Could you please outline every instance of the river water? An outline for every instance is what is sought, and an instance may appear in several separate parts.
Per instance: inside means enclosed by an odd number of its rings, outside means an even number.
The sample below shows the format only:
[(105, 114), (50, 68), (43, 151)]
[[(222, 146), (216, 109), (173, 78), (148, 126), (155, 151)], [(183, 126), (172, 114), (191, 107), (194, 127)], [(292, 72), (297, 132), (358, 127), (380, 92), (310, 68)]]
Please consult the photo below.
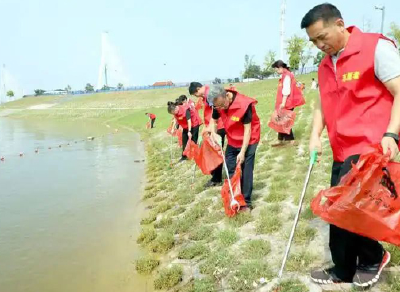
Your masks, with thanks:
[[(91, 291), (102, 292), (152, 291), (150, 279), (135, 274), (133, 261), (140, 256), (141, 251), (134, 242), (140, 228), (139, 223), (143, 207), (139, 201), (144, 179), (144, 162), (138, 162), (145, 158), (143, 146), (137, 135), (130, 133), (115, 132), (103, 126), (80, 123), (40, 122), (24, 121), (0, 118), (0, 157), (4, 155), (4, 161), (0, 161), (0, 292), (30, 291), (35, 292), (87, 292)], [(88, 136), (96, 136), (93, 141), (87, 139)]]

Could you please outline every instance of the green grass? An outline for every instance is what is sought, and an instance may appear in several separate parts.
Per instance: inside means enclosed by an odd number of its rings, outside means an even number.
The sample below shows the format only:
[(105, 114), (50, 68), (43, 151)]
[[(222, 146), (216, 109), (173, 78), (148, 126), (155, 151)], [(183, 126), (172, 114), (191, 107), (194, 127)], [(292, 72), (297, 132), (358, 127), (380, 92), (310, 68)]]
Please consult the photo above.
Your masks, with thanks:
[(149, 247), (152, 252), (159, 253), (164, 253), (171, 249), (174, 245), (175, 242), (173, 234), (166, 232), (164, 232), (160, 234), (151, 242)]
[(294, 272), (295, 271), (297, 272), (308, 271), (313, 262), (317, 259), (316, 255), (312, 254), (309, 250), (305, 250), (295, 253), (291, 253), (288, 259), (286, 266), (286, 270)]
[(209, 254), (209, 255), (201, 265), (200, 263), (199, 269), (201, 273), (207, 275), (215, 277), (216, 279), (220, 279), (229, 273), (231, 269), (237, 264), (235, 257), (230, 254), (224, 249), (220, 249)]
[(390, 244), (386, 244), (385, 242), (384, 246), (385, 250), (389, 251), (391, 255), (391, 259), (390, 264), (392, 266), (400, 266), (400, 248), (396, 246)]
[(236, 231), (231, 229), (226, 229), (221, 231), (217, 234), (217, 238), (219, 242), (223, 247), (227, 247), (233, 244), (239, 239)]
[(233, 291), (250, 291), (258, 287), (260, 278), (264, 278), (268, 279), (272, 278), (272, 274), (273, 275), (268, 266), (264, 261), (259, 260), (255, 260), (240, 264), (237, 268), (233, 273), (228, 279), (230, 287)]
[(150, 274), (153, 270), (159, 266), (160, 261), (152, 257), (145, 257), (136, 261), (135, 264), (136, 270), (141, 274)]
[(146, 245), (152, 241), (157, 237), (157, 234), (154, 228), (143, 228), (137, 239), (137, 243)]
[(274, 233), (280, 230), (282, 226), (282, 221), (277, 214), (271, 213), (268, 212), (268, 209), (264, 209), (260, 214), (259, 218), (256, 222), (256, 230), (257, 234), (267, 234)]
[(286, 280), (275, 286), (273, 289), (274, 292), (306, 292), (310, 291), (308, 287), (304, 285), (305, 284), (298, 280), (294, 280), (290, 279), (292, 280)]
[(195, 241), (205, 240), (210, 238), (213, 234), (213, 228), (209, 226), (202, 226), (198, 228), (197, 228), (190, 233), (189, 235), (189, 239)]
[(249, 222), (253, 221), (253, 218), (251, 214), (249, 213), (240, 213), (235, 216), (231, 218), (226, 218), (226, 220), (227, 224), (233, 227), (235, 227), (237, 228), (242, 226), (248, 223)]
[(166, 268), (161, 270), (154, 281), (154, 288), (158, 290), (167, 290), (172, 288), (182, 281), (183, 274), (183, 270), (181, 266), (175, 265), (170, 268)]
[(243, 258), (250, 259), (260, 259), (266, 256), (270, 253), (271, 249), (271, 247), (270, 243), (264, 240), (260, 239), (256, 240), (250, 240), (243, 243), (240, 248)]
[(196, 257), (198, 257), (202, 258), (208, 255), (210, 251), (208, 247), (205, 245), (201, 243), (195, 243), (182, 248), (179, 252), (178, 257), (180, 259), (192, 259)]

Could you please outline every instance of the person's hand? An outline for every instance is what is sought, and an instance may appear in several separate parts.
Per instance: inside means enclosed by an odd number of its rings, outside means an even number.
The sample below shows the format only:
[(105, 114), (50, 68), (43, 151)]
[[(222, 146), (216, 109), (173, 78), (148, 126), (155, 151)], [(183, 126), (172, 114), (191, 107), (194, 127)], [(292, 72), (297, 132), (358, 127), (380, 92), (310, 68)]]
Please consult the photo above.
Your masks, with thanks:
[(190, 140), (192, 138), (192, 134), (189, 130), (188, 132), (188, 136)]
[(388, 154), (386, 153), (390, 152), (390, 160), (392, 160), (398, 155), (399, 151), (398, 145), (394, 139), (390, 137), (383, 137), (381, 143), (382, 148), (383, 150), (383, 154)]
[(244, 162), (245, 158), (245, 153), (242, 151), (241, 150), (237, 157), (237, 163), (243, 164), (242, 163)]
[(205, 133), (209, 133), (210, 131), (208, 127), (206, 126), (202, 128), (201, 135), (202, 137)]
[(279, 109), (284, 109), (285, 108), (285, 104), (281, 103), (279, 107)]
[(309, 149), (310, 153), (315, 150), (319, 153), (317, 154), (320, 155), (322, 154), (322, 147), (321, 138), (317, 135), (311, 135), (310, 140)]

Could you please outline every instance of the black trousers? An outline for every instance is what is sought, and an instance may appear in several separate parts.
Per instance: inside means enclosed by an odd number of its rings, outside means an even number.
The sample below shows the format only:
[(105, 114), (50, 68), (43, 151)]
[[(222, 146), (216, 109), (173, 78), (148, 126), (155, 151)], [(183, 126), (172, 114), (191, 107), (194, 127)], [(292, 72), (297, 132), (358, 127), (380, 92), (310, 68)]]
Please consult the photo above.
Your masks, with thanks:
[[(183, 159), (187, 159), (187, 157), (183, 155), (183, 151), (185, 150), (189, 137), (188, 139), (188, 129), (183, 129), (182, 136), (182, 157)], [(200, 126), (199, 125), (195, 127), (192, 127), (191, 131), (192, 135), (192, 141), (197, 144), (198, 139), (199, 129)]]
[[(358, 264), (367, 265), (373, 265), (381, 263), (384, 251), (382, 245), (377, 241), (349, 232), (334, 225), (330, 225), (330, 236), (329, 245), (334, 265), (334, 272), (339, 278), (347, 282), (352, 282)], [(349, 156), (344, 162), (334, 162), (332, 167), (331, 186), (335, 186), (339, 184), (341, 178), (351, 170), (352, 161), (354, 164), (359, 160), (359, 155)]]
[[(291, 129), (290, 134), (282, 133), (278, 133), (278, 140), (281, 141), (290, 141), (295, 140), (295, 138), (292, 130)], [(292, 111), (295, 109), (289, 109)]]
[(154, 125), (156, 118), (152, 119), (151, 120), (151, 128), (154, 128)]
[[(213, 182), (218, 183), (222, 182), (222, 178), (223, 164), (219, 165), (214, 171), (211, 172), (212, 177), (211, 180)], [(217, 131), (217, 134), (221, 137), (222, 145), (222, 149), (224, 146), (225, 138), (226, 134), (225, 129), (221, 129)]]
[[(245, 160), (242, 165), (241, 189), (245, 199), (247, 205), (251, 208), (252, 204), (251, 198), (253, 187), (253, 175), (255, 160), (255, 155), (258, 143), (249, 145), (245, 154)], [(229, 176), (232, 177), (235, 171), (237, 165), (236, 160), (241, 148), (237, 148), (233, 147), (228, 144), (225, 154), (226, 163), (228, 168)]]
[(290, 134), (282, 133), (278, 133), (278, 140), (281, 141), (290, 141), (295, 140), (295, 138), (292, 130), (291, 129)]

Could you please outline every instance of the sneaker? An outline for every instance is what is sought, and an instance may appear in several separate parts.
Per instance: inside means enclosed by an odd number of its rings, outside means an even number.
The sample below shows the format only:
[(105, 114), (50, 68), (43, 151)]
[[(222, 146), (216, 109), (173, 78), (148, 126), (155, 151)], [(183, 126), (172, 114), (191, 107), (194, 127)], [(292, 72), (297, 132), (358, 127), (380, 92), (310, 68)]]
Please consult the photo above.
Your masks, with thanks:
[(363, 288), (369, 288), (379, 281), (380, 275), (382, 271), (390, 261), (391, 256), (389, 252), (385, 251), (383, 257), (382, 262), (378, 264), (374, 265), (358, 265), (356, 273), (353, 279), (353, 284), (358, 287)]
[(338, 277), (337, 277), (333, 270), (333, 268), (328, 268), (330, 269), (325, 269), (311, 272), (311, 280), (316, 283), (319, 284), (338, 284), (345, 283), (347, 282), (342, 280)]
[(204, 188), (207, 188), (219, 186), (223, 183), (219, 182), (215, 182), (211, 180), (209, 180), (204, 186)]
[(183, 162), (187, 160), (187, 157), (181, 157), (181, 159), (176, 163), (179, 163)]

